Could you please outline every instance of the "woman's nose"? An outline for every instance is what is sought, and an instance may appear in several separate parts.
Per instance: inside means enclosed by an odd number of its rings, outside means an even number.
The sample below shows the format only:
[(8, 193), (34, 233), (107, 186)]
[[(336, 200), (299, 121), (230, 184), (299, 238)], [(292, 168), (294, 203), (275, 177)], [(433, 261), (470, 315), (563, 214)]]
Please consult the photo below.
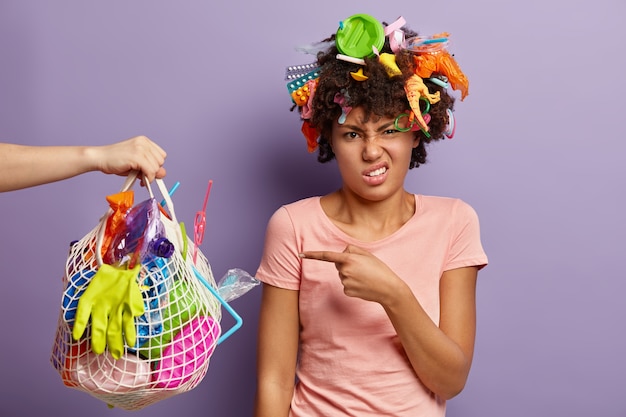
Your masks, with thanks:
[(380, 157), (382, 153), (382, 149), (378, 142), (376, 137), (371, 137), (363, 142), (363, 159), (367, 161), (375, 160)]

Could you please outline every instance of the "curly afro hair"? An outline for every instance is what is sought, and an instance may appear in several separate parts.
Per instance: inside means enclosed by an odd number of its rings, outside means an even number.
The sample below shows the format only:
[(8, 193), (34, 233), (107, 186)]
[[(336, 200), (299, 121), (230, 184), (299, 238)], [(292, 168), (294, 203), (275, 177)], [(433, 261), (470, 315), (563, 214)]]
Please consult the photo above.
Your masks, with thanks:
[[(324, 163), (335, 159), (329, 140), (334, 122), (340, 117), (342, 111), (340, 106), (334, 102), (335, 94), (346, 88), (350, 98), (346, 104), (352, 107), (361, 107), (366, 114), (394, 118), (410, 109), (404, 86), (405, 82), (415, 72), (414, 56), (411, 52), (401, 49), (395, 53), (396, 63), (403, 74), (390, 77), (376, 56), (365, 58), (365, 66), (337, 59), (338, 50), (333, 43), (326, 51), (317, 53), (317, 62), (320, 68), (320, 75), (311, 105), (312, 115), (309, 123), (320, 133), (318, 161)], [(446, 89), (425, 79), (424, 83), (431, 93), (440, 92), (440, 101), (430, 106), (429, 137), (419, 130), (414, 133), (420, 138), (419, 144), (413, 151), (409, 168), (414, 168), (426, 162), (427, 153), (424, 145), (436, 140), (442, 139), (448, 124), (448, 109), (453, 110), (454, 98), (446, 93)], [(361, 67), (369, 79), (359, 82), (351, 77), (350, 72), (356, 72)], [(383, 48), (380, 52), (393, 53), (387, 38)], [(409, 30), (403, 28), (406, 38), (417, 36), (416, 32)], [(336, 35), (332, 35), (323, 42), (333, 41)]]

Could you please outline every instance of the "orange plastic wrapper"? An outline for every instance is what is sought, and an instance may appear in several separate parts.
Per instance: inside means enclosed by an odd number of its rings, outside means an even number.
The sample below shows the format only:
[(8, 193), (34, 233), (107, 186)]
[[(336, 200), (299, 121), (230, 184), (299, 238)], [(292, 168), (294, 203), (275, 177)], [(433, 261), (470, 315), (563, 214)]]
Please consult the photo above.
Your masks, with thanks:
[(461, 100), (465, 99), (469, 92), (469, 82), (467, 78), (464, 74), (455, 60), (447, 51), (442, 50), (435, 53), (427, 53), (418, 55), (413, 58), (417, 69), (416, 74), (422, 78), (427, 78), (431, 77), (433, 73), (439, 73), (445, 75), (453, 89), (461, 92)]
[(104, 257), (112, 241), (113, 237), (117, 235), (125, 226), (125, 217), (128, 211), (134, 205), (134, 192), (131, 190), (126, 191), (107, 196), (106, 199), (113, 212), (107, 220), (103, 239), (101, 255)]

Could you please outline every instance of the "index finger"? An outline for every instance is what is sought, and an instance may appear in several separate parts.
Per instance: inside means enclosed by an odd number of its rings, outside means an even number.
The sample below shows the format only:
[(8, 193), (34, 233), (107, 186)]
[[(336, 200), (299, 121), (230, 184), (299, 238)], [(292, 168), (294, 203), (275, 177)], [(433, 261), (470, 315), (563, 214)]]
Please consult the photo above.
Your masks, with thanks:
[(329, 251), (306, 251), (299, 254), (300, 257), (306, 259), (320, 260), (320, 261), (336, 263), (342, 262), (345, 260), (346, 254), (344, 253)]

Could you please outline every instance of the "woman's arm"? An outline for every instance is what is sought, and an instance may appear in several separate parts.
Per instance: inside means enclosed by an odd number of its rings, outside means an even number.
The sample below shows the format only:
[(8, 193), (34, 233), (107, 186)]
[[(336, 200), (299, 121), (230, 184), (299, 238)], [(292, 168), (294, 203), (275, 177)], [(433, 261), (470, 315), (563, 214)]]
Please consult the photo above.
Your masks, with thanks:
[(299, 335), (298, 291), (282, 289), (263, 283), (263, 287), (258, 334), (257, 369), (257, 390), (255, 402), (255, 417), (288, 417), (294, 387)]
[(444, 272), (440, 280), (440, 316), (439, 327), (435, 324), (422, 307), (407, 284), (394, 273), (386, 264), (369, 252), (361, 248), (350, 245), (342, 253), (326, 251), (314, 251), (302, 253), (301, 257), (335, 263), (346, 295), (380, 303), (385, 310), (399, 337), (408, 358), (417, 375), (424, 385), (442, 398), (449, 399), (461, 392), (468, 377), (473, 355), (476, 316), (475, 309), (475, 292), (478, 267), (459, 268)]
[(440, 281), (440, 322), (438, 326), (430, 319), (408, 287), (400, 281), (395, 295), (383, 306), (396, 330), (408, 357), (419, 378), (429, 389), (445, 399), (450, 399), (462, 391), (468, 377), (473, 357), (476, 323), (475, 293), (478, 268), (474, 267), (465, 267), (444, 272)]
[(163, 166), (166, 154), (160, 147), (145, 136), (138, 136), (127, 140), (109, 145), (101, 146), (27, 146), (12, 144), (0, 143), (0, 192), (16, 190), (58, 181), (70, 178), (91, 171), (100, 171), (107, 174), (115, 174), (124, 175), (133, 170), (141, 171), (151, 181), (155, 178), (161, 178), (165, 176), (165, 170)]

